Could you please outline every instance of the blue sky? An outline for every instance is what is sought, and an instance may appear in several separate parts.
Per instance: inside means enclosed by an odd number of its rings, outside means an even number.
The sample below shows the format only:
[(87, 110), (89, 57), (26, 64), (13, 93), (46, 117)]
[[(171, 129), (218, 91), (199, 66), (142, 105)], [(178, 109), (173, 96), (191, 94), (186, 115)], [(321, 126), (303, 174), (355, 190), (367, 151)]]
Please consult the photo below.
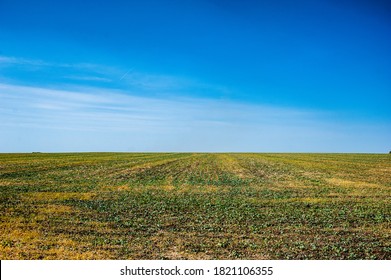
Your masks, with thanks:
[(0, 0), (0, 152), (65, 151), (222, 151), (283, 152), (388, 152), (391, 148), (391, 3), (386, 1), (347, 0), (301, 1), (222, 1), (218, 0), (150, 1), (36, 1)]

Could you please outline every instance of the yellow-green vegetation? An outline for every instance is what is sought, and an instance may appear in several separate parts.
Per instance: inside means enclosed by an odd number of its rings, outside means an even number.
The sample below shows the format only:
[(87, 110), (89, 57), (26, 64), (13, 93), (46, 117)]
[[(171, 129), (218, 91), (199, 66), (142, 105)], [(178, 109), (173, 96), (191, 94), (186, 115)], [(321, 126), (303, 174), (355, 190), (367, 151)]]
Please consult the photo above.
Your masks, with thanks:
[(1, 229), (0, 259), (391, 259), (391, 155), (369, 154), (213, 154), (181, 153), (100, 153), (50, 154), (0, 154), (0, 185)]

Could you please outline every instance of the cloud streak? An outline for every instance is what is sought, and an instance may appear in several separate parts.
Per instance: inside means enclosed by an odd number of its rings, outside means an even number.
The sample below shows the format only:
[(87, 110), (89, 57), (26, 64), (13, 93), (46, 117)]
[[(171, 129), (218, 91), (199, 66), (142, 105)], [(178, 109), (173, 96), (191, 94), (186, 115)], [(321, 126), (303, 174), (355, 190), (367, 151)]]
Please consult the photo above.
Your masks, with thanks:
[[(57, 63), (45, 61), (15, 57), (0, 56), (0, 69), (3, 69), (2, 77), (10, 77), (5, 81), (18, 84), (21, 81), (28, 84), (35, 84), (38, 86), (47, 85), (72, 84), (84, 86), (99, 86), (103, 83), (108, 86), (125, 90), (130, 90), (139, 94), (158, 95), (186, 94), (190, 96), (195, 93), (206, 92), (217, 95), (223, 95), (230, 91), (225, 87), (207, 83), (191, 78), (159, 73), (149, 73), (138, 70), (134, 68), (123, 69), (119, 67), (110, 66), (93, 63)], [(16, 77), (14, 69), (19, 73)], [(41, 79), (45, 76), (45, 80)]]
[(0, 56), (0, 66), (7, 67), (9, 67), (15, 65), (35, 66), (50, 66), (51, 64), (41, 60), (35, 60), (22, 58), (18, 57)]

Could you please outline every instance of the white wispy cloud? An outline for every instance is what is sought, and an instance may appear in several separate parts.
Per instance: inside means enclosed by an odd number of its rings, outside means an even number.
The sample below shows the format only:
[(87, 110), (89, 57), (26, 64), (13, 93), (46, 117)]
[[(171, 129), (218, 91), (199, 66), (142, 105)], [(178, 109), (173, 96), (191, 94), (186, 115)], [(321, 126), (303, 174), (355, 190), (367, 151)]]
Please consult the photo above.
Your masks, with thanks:
[(0, 67), (3, 66), (3, 67), (8, 66), (18, 65), (33, 66), (42, 66), (42, 67), (46, 66), (50, 66), (51, 64), (41, 60), (28, 59), (19, 57), (1, 56), (0, 57)]
[(137, 88), (140, 88), (148, 90), (164, 90), (171, 89), (169, 90), (178, 89), (194, 85), (195, 81), (181, 77), (169, 75), (156, 74), (137, 72), (133, 70), (128, 72), (126, 76), (121, 79), (130, 85), (131, 85)]
[[(104, 82), (116, 87), (151, 94), (166, 94), (178, 92), (183, 93), (196, 91), (200, 92), (205, 91), (216, 93), (226, 94), (230, 90), (223, 86), (213, 84), (209, 84), (189, 77), (141, 71), (131, 67), (124, 69), (120, 67), (116, 67), (94, 63), (88, 63), (82, 62), (72, 63), (54, 62), (20, 57), (0, 56), (0, 68), (7, 69), (11, 69), (17, 67), (18, 73), (33, 73), (33, 75), (23, 75), (23, 81), (19, 82), (26, 82), (26, 79), (36, 79), (31, 82), (44, 85), (44, 81), (40, 80), (43, 76), (53, 83), (64, 84), (72, 82), (87, 85), (97, 82)], [(15, 72), (10, 72), (13, 74), (8, 78), (17, 83), (18, 81)], [(2, 76), (7, 78), (6, 72), (2, 72)]]
[(95, 76), (82, 76), (72, 75), (68, 75), (63, 77), (70, 80), (87, 81), (105, 82), (111, 82), (112, 80), (108, 78)]
[(375, 130), (382, 129), (381, 125), (365, 124), (349, 124), (328, 119), (329, 115), (302, 110), (232, 102), (227, 100), (192, 98), (162, 98), (140, 97), (123, 91), (98, 88), (80, 88), (76, 90), (63, 90), (50, 88), (22, 86), (11, 84), (0, 84), (0, 129), (2, 133), (0, 140), (0, 147), (21, 151), (26, 150), (40, 150), (67, 151), (71, 150), (126, 151), (132, 150), (141, 151), (320, 151), (354, 151), (367, 144), (366, 148), (385, 145), (391, 134), (377, 136)]
[(110, 80), (110, 76), (117, 76), (122, 71), (115, 67), (104, 65), (92, 63), (69, 63), (46, 61), (38, 59), (33, 59), (21, 57), (7, 56), (0, 56), (0, 67), (7, 68), (18, 67), (18, 71), (31, 71), (31, 70), (44, 72), (46, 76), (47, 75), (53, 72), (68, 72), (73, 73), (68, 75), (59, 75), (59, 78), (64, 77), (62, 78), (71, 79), (69, 78), (89, 81), (98, 79), (101, 80)]

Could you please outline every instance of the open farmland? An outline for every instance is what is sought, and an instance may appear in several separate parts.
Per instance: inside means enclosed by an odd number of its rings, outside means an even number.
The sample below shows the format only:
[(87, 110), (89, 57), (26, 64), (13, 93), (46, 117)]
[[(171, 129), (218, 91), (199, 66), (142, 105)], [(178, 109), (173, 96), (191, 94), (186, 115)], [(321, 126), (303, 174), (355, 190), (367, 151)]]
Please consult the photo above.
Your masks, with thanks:
[(369, 154), (209, 154), (187, 153), (98, 153), (38, 154), (0, 154), (0, 198), (1, 204), (0, 259), (391, 259), (391, 155)]

